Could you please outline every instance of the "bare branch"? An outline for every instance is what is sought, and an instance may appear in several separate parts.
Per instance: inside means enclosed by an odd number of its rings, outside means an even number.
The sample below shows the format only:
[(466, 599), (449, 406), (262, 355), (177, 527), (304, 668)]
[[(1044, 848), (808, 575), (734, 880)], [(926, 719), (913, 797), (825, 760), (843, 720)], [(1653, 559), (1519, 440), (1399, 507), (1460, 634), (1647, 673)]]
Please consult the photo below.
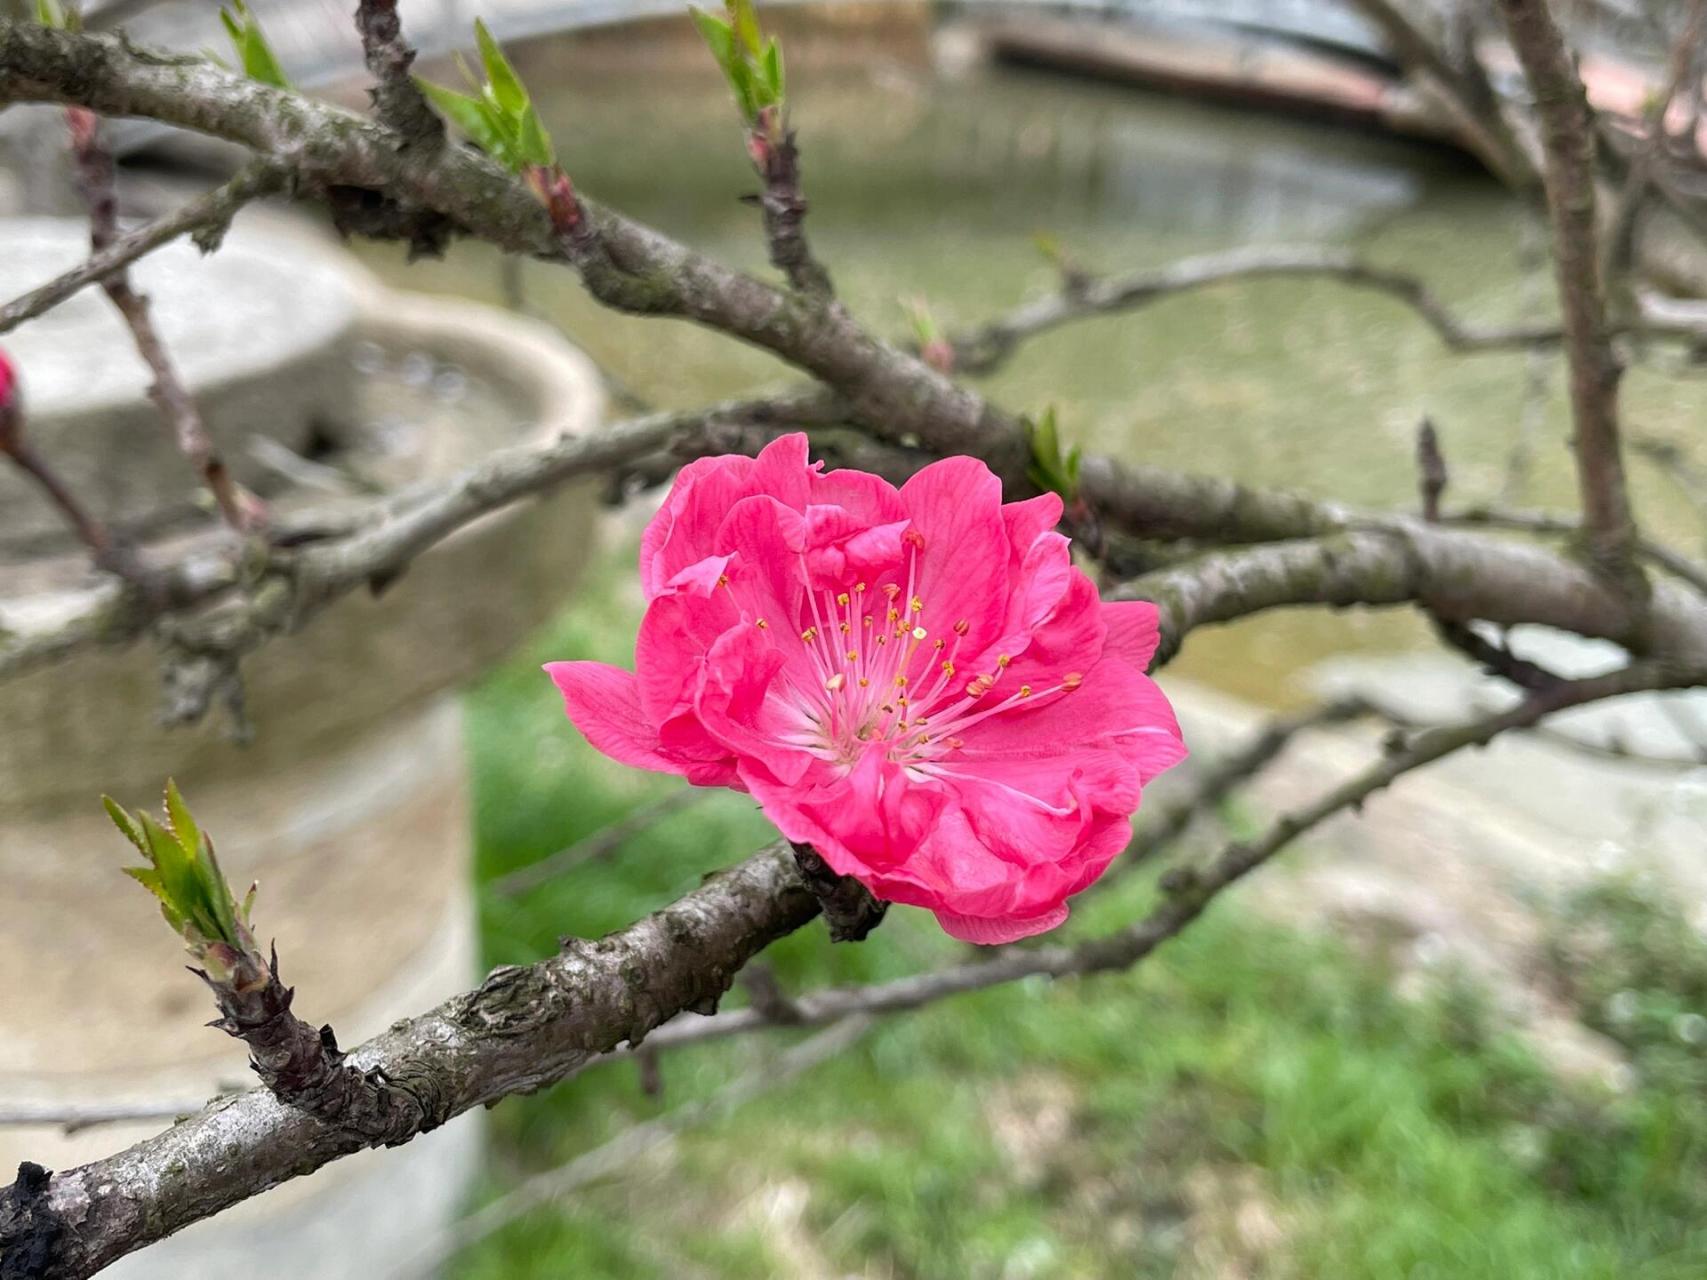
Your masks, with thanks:
[(1605, 266), (1607, 280), (1612, 281), (1627, 273), (1634, 257), (1638, 219), (1651, 185), (1655, 168), (1663, 159), (1666, 136), (1666, 116), (1692, 70), (1699, 82), (1701, 72), (1696, 65), (1707, 30), (1707, 0), (1693, 0), (1669, 53), (1667, 75), (1659, 92), (1654, 96), (1644, 121), (1643, 135), (1631, 159), (1624, 183), (1610, 217), (1606, 235)]
[(429, 106), (410, 74), (416, 55), (403, 36), (396, 0), (359, 0), (354, 19), (362, 43), (365, 64), (378, 83), (370, 91), (378, 116), (399, 133), (405, 144), (435, 148), (444, 144), (445, 126)]
[(771, 263), (786, 276), (792, 288), (827, 300), (835, 292), (828, 272), (814, 257), (807, 242), (803, 224), (808, 206), (801, 187), (800, 164), (796, 133), (779, 117), (767, 117), (766, 112), (775, 113), (774, 106), (761, 113), (759, 124), (748, 131), (748, 150), (764, 186), (758, 200), (761, 207)]
[[(234, 479), (209, 436), (199, 410), (179, 376), (152, 321), (148, 298), (133, 288), (123, 267), (102, 276), (100, 286), (124, 319), (138, 352), (153, 374), (148, 395), (173, 430), (179, 450), (197, 470), (229, 527), (245, 533), (265, 522), (264, 505)], [(91, 247), (95, 256), (111, 248), (118, 237), (117, 205), (113, 157), (103, 138), (99, 118), (84, 108), (72, 107), (66, 110), (79, 184), (90, 211)]]
[(397, 1280), (435, 1275), (445, 1260), (535, 1209), (565, 1199), (590, 1184), (612, 1175), (692, 1126), (703, 1124), (734, 1110), (847, 1051), (873, 1028), (875, 1020), (855, 1015), (778, 1054), (768, 1064), (740, 1075), (706, 1098), (682, 1105), (652, 1120), (633, 1125), (601, 1145), (560, 1166), (529, 1177), (441, 1233), (390, 1274)]
[(706, 789), (685, 786), (669, 792), (654, 802), (638, 806), (620, 818), (552, 854), (507, 873), (488, 883), (487, 890), (498, 897), (518, 897), (558, 878), (571, 869), (607, 858), (635, 836), (648, 830), (668, 817), (706, 799), (714, 793)]
[(1598, 243), (1594, 117), (1570, 53), (1543, 0), (1498, 0), (1515, 51), (1525, 71), (1539, 116), (1545, 161), (1545, 186), (1553, 237), (1553, 253), (1569, 367), (1578, 482), (1589, 548), (1599, 568), (1633, 598), (1640, 598), (1643, 586), (1633, 558), (1637, 532), (1627, 493), (1619, 436), (1617, 396), (1621, 367), (1612, 347)]
[(1331, 246), (1299, 245), (1243, 248), (1182, 259), (1165, 267), (1105, 278), (1086, 277), (1059, 292), (1022, 305), (977, 330), (953, 339), (957, 368), (970, 373), (988, 373), (1004, 361), (1021, 342), (1077, 319), (1138, 309), (1176, 294), (1236, 280), (1272, 278), (1322, 278), (1386, 294), (1414, 310), (1451, 350), (1465, 352), (1509, 350), (1558, 343), (1563, 335), (1558, 325), (1538, 324), (1484, 328), (1464, 324), (1422, 281), (1406, 273), (1368, 264), (1351, 251)]
[(116, 237), (104, 248), (73, 269), (0, 307), (0, 334), (51, 309), (85, 287), (101, 281), (184, 234), (195, 233), (206, 242), (217, 238), (243, 204), (281, 189), (285, 181), (282, 169), (268, 162), (255, 162), (242, 169), (232, 179), (152, 222)]
[[(1446, 524), (1497, 527), (1537, 533), (1575, 537), (1581, 533), (1581, 524), (1572, 518), (1540, 512), (1513, 510), (1491, 506), (1470, 507), (1442, 518)], [(1707, 569), (1665, 545), (1648, 539), (1640, 539), (1637, 545), (1639, 554), (1707, 596)]]
[(1502, 182), (1520, 192), (1533, 188), (1537, 180), (1537, 166), (1506, 120), (1494, 90), (1468, 42), (1455, 59), (1391, 0), (1353, 0), (1353, 4), (1381, 30), (1392, 53), (1404, 69), (1444, 108), (1465, 142)]

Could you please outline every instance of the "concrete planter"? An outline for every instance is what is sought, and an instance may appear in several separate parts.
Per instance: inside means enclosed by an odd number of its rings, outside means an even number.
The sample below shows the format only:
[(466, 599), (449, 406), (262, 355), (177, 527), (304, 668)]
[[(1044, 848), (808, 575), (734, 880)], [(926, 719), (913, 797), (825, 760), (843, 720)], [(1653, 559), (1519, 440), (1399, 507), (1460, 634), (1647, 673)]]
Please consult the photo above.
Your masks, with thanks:
[[(152, 645), (93, 651), (0, 685), (0, 879), (8, 912), (0, 952), (0, 1100), (49, 1106), (196, 1099), (249, 1083), (243, 1046), (201, 1026), (212, 1013), (178, 946), (136, 886), (118, 873), (127, 852), (97, 807), (102, 790), (131, 805), (154, 805), (162, 779), (175, 775), (219, 847), (232, 880), (259, 879), (258, 925), (279, 943), (283, 972), (307, 1017), (331, 1021), (349, 1044), (470, 984), (477, 956), (469, 884), (466, 773), (452, 688), (486, 667), (561, 605), (588, 556), (596, 504), (584, 486), (484, 519), (422, 558), (379, 600), (352, 595), (244, 662), (255, 744), (234, 748), (215, 724), (168, 732), (157, 724), (158, 668)], [(326, 389), (298, 385), (317, 366), (330, 386), (351, 388), (359, 412), (342, 420), (311, 416), (323, 459), (390, 486), (451, 474), (494, 446), (595, 428), (603, 407), (596, 370), (551, 331), (485, 307), (385, 292), (328, 246), (278, 231), (232, 239), (320, 290), (334, 289), (351, 322), (327, 327), (310, 364), (287, 363), (277, 402), (304, 405)], [(298, 1276), (323, 1280), (380, 1274), (380, 1262), (454, 1213), (478, 1158), (478, 1125), (470, 1118), (396, 1152), (371, 1153), (269, 1194), (114, 1267), (115, 1277)], [(91, 588), (85, 557), (72, 550), (23, 555), (16, 540), (0, 571), (0, 618), (53, 612)], [(0, 1129), (0, 1165), (30, 1158), (56, 1168), (90, 1159), (163, 1127), (157, 1121), (64, 1134), (51, 1127)], [(278, 510), (328, 502), (257, 475)], [(71, 439), (49, 420), (40, 434), (58, 453)], [(0, 507), (0, 547), (21, 501)]]

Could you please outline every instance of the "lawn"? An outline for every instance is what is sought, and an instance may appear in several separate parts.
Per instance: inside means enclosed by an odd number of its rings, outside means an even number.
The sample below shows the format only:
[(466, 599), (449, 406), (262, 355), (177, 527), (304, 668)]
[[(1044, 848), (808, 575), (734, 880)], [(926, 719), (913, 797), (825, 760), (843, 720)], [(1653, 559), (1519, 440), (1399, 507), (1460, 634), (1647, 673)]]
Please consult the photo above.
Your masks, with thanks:
[[(534, 1210), (458, 1256), (449, 1273), (460, 1280), (626, 1277), (1263, 1277), (1695, 1280), (1707, 1273), (1707, 1025), (1707, 944), (1649, 885), (1603, 884), (1558, 915), (1549, 981), (1630, 1054), (1633, 1084), (1622, 1093), (1553, 1080), (1463, 981), (1445, 978), (1427, 998), (1401, 1000), (1376, 961), (1262, 919), (1260, 876), (1134, 973), (1053, 984), (1039, 980), (963, 998), (881, 1024), (831, 1061), (682, 1133), (560, 1204)], [(519, 899), (492, 892), (491, 882), (668, 793), (677, 783), (614, 766), (580, 742), (537, 663), (556, 656), (627, 661), (639, 606), (627, 557), (606, 562), (554, 627), (469, 697), (486, 960), (525, 963), (551, 951), (561, 934), (596, 936), (656, 907), (769, 838), (766, 822), (743, 796), (717, 794)], [(665, 1055), (659, 1096), (648, 1095), (633, 1065), (612, 1066), (493, 1113), (489, 1176), (480, 1200), (767, 1064), (797, 1036), (778, 1032)], [(817, 924), (777, 946), (765, 959), (785, 988), (892, 977), (964, 954), (925, 914), (898, 908), (867, 943), (832, 947)], [(1137, 875), (1081, 906), (1068, 929), (1085, 935), (1133, 917), (1152, 889)]]

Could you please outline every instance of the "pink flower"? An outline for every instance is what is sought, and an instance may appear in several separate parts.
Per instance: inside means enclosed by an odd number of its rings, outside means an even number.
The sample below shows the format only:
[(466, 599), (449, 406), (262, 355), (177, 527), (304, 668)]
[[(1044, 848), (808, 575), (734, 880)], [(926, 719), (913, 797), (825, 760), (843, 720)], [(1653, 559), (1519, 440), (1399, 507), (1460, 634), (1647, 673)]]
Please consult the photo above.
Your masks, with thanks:
[(1090, 885), (1127, 843), (1143, 785), (1186, 755), (1170, 704), (1144, 672), (1157, 644), (1157, 611), (1147, 603), (1104, 604), (1054, 528), (1063, 508), (1054, 494), (1003, 505), (999, 481), (979, 460), (956, 456), (925, 467), (898, 490), (875, 474), (811, 466), (805, 435), (787, 435), (758, 455), (705, 458), (684, 468), (641, 542), (640, 571), (647, 608), (637, 640), (635, 674), (593, 661), (548, 664), (571, 718), (596, 748), (624, 763), (749, 792), (787, 839), (810, 843), (838, 873), (855, 877), (881, 899), (929, 908), (952, 936), (979, 943), (1002, 943), (1058, 926), (1068, 915), (1066, 899)]

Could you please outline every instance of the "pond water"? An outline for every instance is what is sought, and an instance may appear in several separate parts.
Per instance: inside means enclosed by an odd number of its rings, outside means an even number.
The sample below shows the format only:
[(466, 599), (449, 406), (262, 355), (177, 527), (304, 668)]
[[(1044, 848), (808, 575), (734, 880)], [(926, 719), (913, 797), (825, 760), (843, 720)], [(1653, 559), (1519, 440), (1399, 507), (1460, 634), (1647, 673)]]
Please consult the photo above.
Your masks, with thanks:
[[(853, 310), (883, 332), (907, 334), (906, 300), (920, 297), (946, 327), (968, 326), (1056, 285), (1033, 237), (1046, 232), (1089, 270), (1116, 272), (1237, 245), (1333, 241), (1421, 275), (1467, 319), (1490, 323), (1554, 311), (1540, 233), (1493, 182), (1452, 154), (1407, 143), (1039, 73), (992, 68), (950, 79), (887, 62), (868, 72), (791, 76), (815, 246)], [(1413, 432), (1425, 413), (1439, 426), (1457, 498), (1562, 507), (1572, 499), (1562, 367), (1554, 357), (1449, 354), (1417, 316), (1393, 301), (1322, 280), (1234, 283), (1059, 330), (1029, 344), (983, 388), (1011, 409), (1036, 412), (1053, 403), (1070, 438), (1132, 458), (1377, 505), (1414, 503)], [(709, 70), (655, 77), (589, 74), (580, 62), (570, 84), (540, 97), (560, 155), (580, 188), (726, 260), (766, 273), (756, 212), (737, 198), (753, 188), (728, 100)], [(563, 328), (621, 382), (660, 406), (688, 406), (787, 382), (791, 373), (774, 359), (686, 323), (618, 317), (587, 300), (568, 272), (531, 263), (521, 269), (527, 305)], [(1270, 616), (1195, 637), (1176, 668), (1269, 704), (1299, 698), (1303, 668), (1330, 651), (1426, 644), (1426, 631), (1406, 615), (1314, 612)], [(1707, 384), (1638, 369), (1625, 382), (1629, 422), (1647, 436), (1683, 441), (1707, 407)], [(363, 250), (395, 284), (499, 300), (504, 292), (496, 253), (468, 244), (441, 262), (406, 265), (389, 246)], [(1694, 551), (1702, 541), (1698, 512), (1673, 480), (1637, 461), (1633, 480), (1650, 521)], [(1519, 484), (1507, 484), (1507, 457), (1524, 441), (1530, 461)]]

